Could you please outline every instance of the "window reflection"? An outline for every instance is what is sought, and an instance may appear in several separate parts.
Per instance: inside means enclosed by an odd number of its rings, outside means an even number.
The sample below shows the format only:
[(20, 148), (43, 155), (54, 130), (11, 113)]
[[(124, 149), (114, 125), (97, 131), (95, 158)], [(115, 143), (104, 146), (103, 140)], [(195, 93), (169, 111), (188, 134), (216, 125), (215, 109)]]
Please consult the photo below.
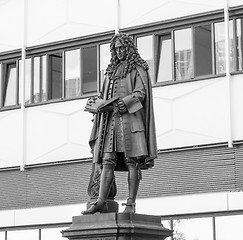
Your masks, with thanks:
[(243, 70), (243, 65), (242, 60), (243, 50), (242, 45), (243, 47), (243, 35), (242, 37), (243, 29), (243, 19), (237, 19), (237, 29), (236, 34), (237, 40), (236, 38), (237, 46), (237, 70)]
[(8, 231), (7, 234), (7, 240), (18, 240), (22, 239), (27, 240), (39, 240), (39, 231), (38, 229), (35, 229), (31, 230), (24, 230), (12, 231)]
[(51, 99), (58, 99), (62, 98), (62, 53), (57, 53), (49, 55), (49, 60), (50, 74), (49, 85), (48, 98)]
[(173, 237), (174, 240), (213, 240), (213, 225), (212, 218), (197, 218), (193, 219), (187, 219), (173, 220), (173, 228), (174, 232)]
[(110, 44), (102, 44), (104, 45), (100, 45), (100, 86), (102, 86), (104, 79), (105, 76), (104, 75), (106, 71), (106, 69), (108, 65), (110, 62)]
[(82, 53), (82, 93), (85, 94), (90, 93), (97, 92), (97, 47), (96, 46), (92, 47), (84, 48)]
[(39, 57), (35, 57), (34, 60), (34, 77), (33, 86), (34, 84), (33, 89), (33, 102), (36, 103), (40, 102), (41, 98), (40, 83), (41, 77), (40, 64), (41, 58)]
[(137, 38), (137, 45), (138, 51), (141, 57), (148, 63), (149, 67), (149, 73), (152, 80), (153, 80), (153, 74), (154, 70), (153, 61), (153, 36), (151, 35), (143, 37), (141, 37)]
[(225, 240), (238, 239), (242, 239), (243, 233), (242, 223), (243, 221), (243, 216), (241, 215), (237, 215), (239, 216), (227, 216), (217, 217), (215, 218), (216, 230), (216, 239), (219, 240)]
[[(25, 103), (30, 104), (31, 102), (30, 98), (31, 94), (31, 59), (29, 58), (25, 60)], [(21, 103), (22, 93), (22, 60), (20, 60), (19, 63), (19, 96), (19, 103)]]
[(65, 52), (65, 97), (68, 98), (72, 98), (77, 97), (81, 95), (81, 88), (80, 69), (80, 49), (76, 49), (78, 50), (74, 50)]
[[(215, 50), (216, 70), (216, 74), (225, 73), (226, 69), (226, 67), (225, 62), (226, 64), (225, 57), (225, 29), (224, 22), (218, 22), (220, 23), (215, 23), (214, 27), (215, 29)], [(230, 71), (233, 71), (233, 67), (234, 61), (233, 62), (234, 52), (233, 30), (233, 21), (230, 21), (229, 24), (229, 30), (230, 58)]]
[(42, 56), (41, 59), (40, 66), (41, 82), (41, 101), (47, 101), (47, 58), (46, 56)]
[(16, 67), (16, 63), (11, 63), (7, 64), (4, 64), (3, 68), (4, 70), (3, 89), (3, 106), (11, 106), (16, 105), (16, 100), (17, 82)]
[(212, 34), (211, 28), (211, 24), (207, 24), (209, 25), (206, 25), (195, 27), (195, 74), (196, 76), (200, 76), (212, 74), (212, 43), (211, 32)]
[(42, 229), (41, 232), (41, 240), (51, 240), (49, 239), (56, 240), (63, 240), (63, 239), (61, 231), (67, 229), (67, 227), (63, 227), (61, 228), (52, 228)]
[(159, 42), (158, 51), (159, 53), (157, 65), (157, 82), (161, 82), (165, 81), (172, 80), (172, 48), (171, 35), (167, 35), (167, 36), (160, 37)]
[(186, 29), (175, 31), (175, 68), (176, 80), (192, 79), (192, 69), (193, 65), (192, 60), (192, 47), (191, 32), (191, 28), (189, 29), (190, 28)]

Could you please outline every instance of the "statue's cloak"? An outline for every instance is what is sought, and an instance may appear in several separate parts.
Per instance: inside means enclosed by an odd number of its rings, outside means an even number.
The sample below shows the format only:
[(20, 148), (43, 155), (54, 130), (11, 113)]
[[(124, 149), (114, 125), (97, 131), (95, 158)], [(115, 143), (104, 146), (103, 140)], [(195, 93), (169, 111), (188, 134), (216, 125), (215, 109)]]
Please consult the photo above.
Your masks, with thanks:
[[(146, 96), (142, 103), (144, 111), (144, 118), (143, 120), (145, 128), (145, 134), (146, 142), (148, 153), (147, 155), (139, 158), (140, 162), (140, 169), (146, 169), (150, 168), (154, 166), (154, 159), (157, 158), (157, 145), (156, 138), (155, 123), (153, 103), (152, 90), (151, 81), (149, 76), (148, 71), (146, 71), (141, 67), (137, 66), (136, 69), (140, 75), (143, 82), (145, 88)], [(93, 162), (95, 163), (102, 164), (102, 141), (104, 141), (105, 113), (99, 113), (94, 115), (93, 125), (89, 142), (93, 155)], [(108, 75), (106, 75), (101, 93), (101, 95), (105, 99), (107, 95), (108, 88), (107, 86), (109, 85), (107, 81), (109, 81)], [(131, 77), (129, 72), (126, 76), (127, 81), (131, 81)], [(133, 85), (132, 81), (131, 83), (131, 87)], [(125, 168), (121, 170), (126, 170)]]

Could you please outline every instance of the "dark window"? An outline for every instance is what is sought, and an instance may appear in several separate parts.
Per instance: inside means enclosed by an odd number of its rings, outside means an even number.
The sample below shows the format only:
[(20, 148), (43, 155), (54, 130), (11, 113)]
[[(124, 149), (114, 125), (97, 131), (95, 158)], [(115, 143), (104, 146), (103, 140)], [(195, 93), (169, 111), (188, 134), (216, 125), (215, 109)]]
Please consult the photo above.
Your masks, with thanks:
[(3, 88), (2, 94), (2, 98), (3, 106), (10, 106), (17, 105), (17, 72), (16, 63), (15, 62), (11, 63), (3, 64), (3, 81), (2, 90)]
[(195, 75), (198, 76), (208, 75), (212, 74), (212, 35), (211, 24), (207, 24), (209, 25), (206, 25), (195, 27), (195, 55)]
[(62, 98), (62, 84), (63, 86), (62, 75), (63, 71), (62, 70), (62, 53), (57, 53), (49, 55), (49, 80), (48, 89), (49, 87), (48, 94), (48, 99), (58, 99)]
[(85, 94), (97, 92), (97, 47), (95, 46), (91, 47), (83, 48), (82, 51), (82, 94)]

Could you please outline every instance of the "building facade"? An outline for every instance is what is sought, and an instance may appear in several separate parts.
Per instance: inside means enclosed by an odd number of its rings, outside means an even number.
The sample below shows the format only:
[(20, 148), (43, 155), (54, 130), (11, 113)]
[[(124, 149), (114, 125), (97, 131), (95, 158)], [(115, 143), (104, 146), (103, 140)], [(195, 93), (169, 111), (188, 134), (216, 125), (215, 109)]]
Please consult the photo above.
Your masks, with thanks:
[[(1, 0), (0, 5), (0, 29), (3, 34), (0, 40), (0, 189), (0, 240), (31, 239), (31, 240), (62, 239), (60, 231), (70, 225), (73, 216), (81, 214), (88, 200), (87, 188), (91, 169), (91, 156), (88, 140), (92, 125), (92, 114), (83, 111), (88, 97), (97, 95), (104, 78), (104, 73), (110, 59), (109, 42), (117, 29), (132, 35), (142, 57), (148, 62), (153, 88), (158, 154), (154, 168), (144, 172), (137, 199), (137, 213), (160, 215), (164, 226), (174, 230), (173, 240), (226, 240), (240, 238), (243, 232), (241, 225), (243, 218), (243, 75), (243, 2), (239, 0), (225, 1), (193, 0), (156, 0), (146, 1), (132, 0), (91, 0), (87, 1), (69, 0), (20, 0)], [(117, 172), (116, 177), (118, 192), (116, 199), (119, 203), (123, 202), (128, 190), (126, 186), (127, 176)]]

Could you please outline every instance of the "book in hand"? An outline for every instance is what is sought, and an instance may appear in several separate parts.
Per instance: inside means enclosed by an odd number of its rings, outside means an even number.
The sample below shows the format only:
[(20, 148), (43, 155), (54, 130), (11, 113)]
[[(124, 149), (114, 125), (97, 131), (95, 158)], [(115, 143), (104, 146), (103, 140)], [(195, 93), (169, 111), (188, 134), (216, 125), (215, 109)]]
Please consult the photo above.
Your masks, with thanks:
[(102, 111), (102, 109), (113, 103), (120, 98), (118, 97), (120, 96), (117, 96), (110, 99), (106, 100), (104, 100), (99, 98), (95, 99), (93, 103), (91, 103), (87, 102), (85, 107), (85, 111), (87, 111), (93, 113), (97, 113), (101, 111)]

